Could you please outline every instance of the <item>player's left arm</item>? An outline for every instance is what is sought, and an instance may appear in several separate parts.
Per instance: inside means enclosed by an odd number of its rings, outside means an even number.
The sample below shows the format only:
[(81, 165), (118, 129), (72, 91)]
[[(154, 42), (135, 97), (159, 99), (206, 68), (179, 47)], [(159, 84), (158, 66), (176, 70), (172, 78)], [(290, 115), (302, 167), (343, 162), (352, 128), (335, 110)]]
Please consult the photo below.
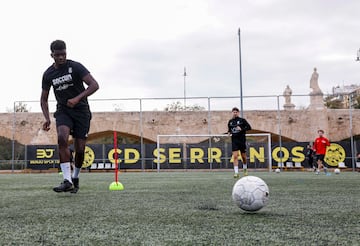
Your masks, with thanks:
[(243, 120), (241, 128), (242, 131), (248, 131), (252, 129), (250, 125), (247, 121), (248, 120), (244, 119)]
[(83, 81), (88, 87), (81, 93), (77, 96), (73, 98), (68, 100), (67, 105), (70, 107), (74, 107), (81, 99), (89, 96), (96, 92), (99, 88), (99, 87), (98, 83), (90, 73), (89, 73), (83, 77)]
[(327, 139), (327, 145), (325, 146), (330, 146), (331, 144), (330, 145), (330, 141), (331, 140)]

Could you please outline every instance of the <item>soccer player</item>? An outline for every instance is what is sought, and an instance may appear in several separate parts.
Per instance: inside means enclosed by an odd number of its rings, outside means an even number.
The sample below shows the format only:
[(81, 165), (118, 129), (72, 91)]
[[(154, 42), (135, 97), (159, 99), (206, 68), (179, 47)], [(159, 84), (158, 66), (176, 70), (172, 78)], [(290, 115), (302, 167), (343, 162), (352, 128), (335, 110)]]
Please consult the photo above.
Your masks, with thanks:
[(250, 125), (246, 120), (246, 119), (239, 117), (239, 110), (236, 106), (232, 110), (232, 119), (229, 120), (228, 125), (228, 134), (231, 134), (232, 148), (233, 161), (234, 169), (234, 178), (238, 178), (240, 177), (239, 172), (238, 162), (239, 152), (240, 150), (243, 166), (243, 171), (245, 176), (247, 176), (247, 169), (246, 146), (246, 131), (251, 130), (251, 126)]
[(316, 168), (313, 162), (314, 151), (311, 145), (309, 145), (311, 144), (307, 145), (306, 153), (305, 154), (308, 161), (308, 163), (311, 169), (313, 169), (314, 172), (316, 169)]
[(324, 136), (324, 131), (320, 129), (319, 131), (318, 129), (318, 136), (315, 140), (313, 146), (314, 151), (316, 156), (317, 163), (317, 167), (316, 174), (319, 174), (320, 171), (323, 166), (324, 170), (324, 171), (326, 175), (328, 175), (326, 163), (325, 164), (324, 159), (326, 152), (327, 145), (328, 146), (330, 146), (330, 144), (329, 140), (325, 137)]
[[(86, 68), (80, 63), (66, 58), (66, 45), (64, 41), (60, 40), (55, 40), (50, 44), (51, 56), (55, 62), (44, 72), (42, 79), (41, 107), (45, 120), (42, 127), (43, 130), (49, 131), (51, 122), (48, 105), (48, 95), (52, 85), (57, 103), (55, 114), (58, 142), (60, 165), (63, 175), (64, 180), (59, 186), (52, 188), (56, 192), (65, 192), (70, 191), (75, 194), (79, 188), (79, 175), (84, 159), (86, 141), (90, 127), (91, 113), (88, 102), (87, 97), (91, 95), (98, 90), (99, 86), (97, 82)], [(75, 166), (73, 176), (71, 176), (70, 160), (71, 160), (68, 142), (70, 134), (72, 135), (74, 140), (75, 162)], [(87, 85), (86, 89), (84, 83)]]

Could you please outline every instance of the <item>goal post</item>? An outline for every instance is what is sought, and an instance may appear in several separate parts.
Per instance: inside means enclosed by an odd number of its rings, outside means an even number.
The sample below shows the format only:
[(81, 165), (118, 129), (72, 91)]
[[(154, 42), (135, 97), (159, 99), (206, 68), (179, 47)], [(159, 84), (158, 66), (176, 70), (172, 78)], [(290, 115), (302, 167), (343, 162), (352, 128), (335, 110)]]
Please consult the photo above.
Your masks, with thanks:
[[(176, 163), (186, 169), (190, 168), (199, 169), (199, 167), (196, 168), (194, 163), (208, 164), (207, 170), (216, 167), (224, 168), (225, 162), (227, 166), (232, 164), (231, 149), (231, 137), (227, 134), (161, 134), (157, 135), (156, 156), (156, 162), (157, 172), (160, 172), (161, 165), (167, 161), (170, 167), (171, 163)], [(268, 168), (269, 172), (272, 172), (271, 142), (271, 133), (254, 133), (252, 134), (246, 134), (247, 149), (248, 167), (254, 167)], [(162, 146), (172, 146), (173, 148), (169, 147), (167, 155), (165, 155), (166, 149)]]

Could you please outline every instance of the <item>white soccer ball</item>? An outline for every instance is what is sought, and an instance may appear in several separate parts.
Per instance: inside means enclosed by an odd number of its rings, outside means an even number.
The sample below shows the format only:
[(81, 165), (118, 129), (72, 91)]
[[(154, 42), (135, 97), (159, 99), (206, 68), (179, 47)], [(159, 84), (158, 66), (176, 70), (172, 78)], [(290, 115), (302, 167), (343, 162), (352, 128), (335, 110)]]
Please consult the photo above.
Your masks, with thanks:
[(278, 168), (276, 168), (275, 171), (275, 173), (280, 173), (280, 169)]
[(259, 210), (264, 207), (267, 203), (269, 199), (269, 189), (267, 185), (261, 178), (253, 176), (245, 176), (240, 179), (234, 184), (232, 192), (232, 198), (236, 205), (242, 209), (246, 211), (254, 212)]
[(339, 168), (335, 168), (334, 171), (335, 174), (340, 174), (340, 169)]

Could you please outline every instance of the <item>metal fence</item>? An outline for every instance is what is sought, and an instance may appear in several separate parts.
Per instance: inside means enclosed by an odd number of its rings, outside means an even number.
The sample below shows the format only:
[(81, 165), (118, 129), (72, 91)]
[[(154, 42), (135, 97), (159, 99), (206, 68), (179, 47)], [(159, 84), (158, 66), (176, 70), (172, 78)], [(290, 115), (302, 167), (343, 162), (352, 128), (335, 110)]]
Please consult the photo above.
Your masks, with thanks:
[[(240, 104), (243, 103), (243, 110), (282, 110), (285, 103), (285, 97), (282, 95), (264, 95), (260, 96), (244, 96), (241, 102), (239, 96), (223, 96), (201, 97), (186, 97), (188, 98), (179, 97), (165, 98), (167, 97), (157, 98), (119, 98), (97, 99), (89, 99), (92, 112), (112, 112), (116, 111), (131, 112), (154, 111), (162, 111), (169, 110), (169, 106), (176, 104), (179, 106), (175, 109), (181, 111), (202, 110), (206, 111), (211, 110), (228, 110), (237, 105), (240, 109)], [(21, 105), (30, 112), (41, 112), (40, 102), (38, 100), (34, 101), (15, 101), (13, 105), (13, 110), (19, 109)], [(310, 102), (310, 95), (292, 95), (290, 103), (294, 105), (294, 110), (299, 109), (304, 109), (308, 107)], [(49, 108), (50, 112), (54, 112), (56, 108), (56, 102), (53, 100), (49, 100)]]
[[(278, 138), (280, 149), (282, 145), (282, 127), (280, 121), (280, 112), (283, 110), (302, 110), (308, 108), (311, 100), (310, 95), (292, 95), (289, 103), (289, 98), (282, 95), (262, 95), (260, 96), (243, 96), (241, 101), (239, 96), (209, 97), (201, 97), (149, 98), (135, 98), (89, 99), (89, 101), (92, 112), (113, 112), (117, 111), (128, 112), (140, 112), (140, 118), (142, 112), (149, 111), (206, 111), (210, 115), (212, 111), (222, 110), (225, 111), (230, 111), (232, 107), (237, 106), (240, 108), (240, 103), (244, 111), (255, 110), (259, 111), (276, 110), (278, 113), (278, 121), (274, 124), (278, 124)], [(15, 101), (13, 105), (13, 127), (12, 150), (12, 169), (20, 161), (15, 159), (15, 141), (14, 137), (16, 129), (15, 121), (17, 111), (21, 108), (30, 112), (41, 112), (40, 101)], [(343, 129), (350, 133), (352, 167), (355, 168), (355, 161), (356, 151), (352, 127), (353, 125), (352, 114), (353, 110), (351, 101), (347, 104), (350, 105), (348, 109), (350, 122), (350, 129)], [(50, 112), (54, 112), (56, 108), (56, 102), (53, 100), (49, 100), (49, 108)], [(291, 107), (286, 109), (284, 104), (291, 105)], [(141, 135), (141, 144), (144, 143)], [(348, 100), (352, 100), (350, 96)], [(144, 126), (140, 125), (140, 129)], [(324, 98), (328, 95), (323, 95)]]

